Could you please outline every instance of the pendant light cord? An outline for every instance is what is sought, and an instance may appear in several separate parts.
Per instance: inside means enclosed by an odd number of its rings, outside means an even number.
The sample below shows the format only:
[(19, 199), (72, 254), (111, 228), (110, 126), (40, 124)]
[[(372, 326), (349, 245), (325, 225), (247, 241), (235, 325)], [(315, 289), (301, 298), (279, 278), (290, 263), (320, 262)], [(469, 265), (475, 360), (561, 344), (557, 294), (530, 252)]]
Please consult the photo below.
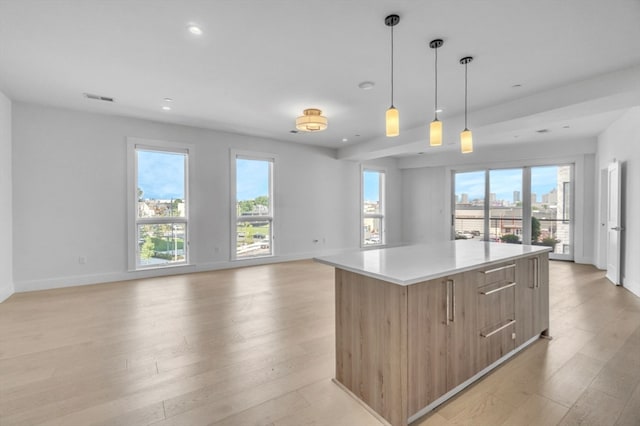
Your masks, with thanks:
[(437, 122), (438, 118), (438, 87), (438, 55), (437, 53), (438, 49), (436, 46), (435, 51), (435, 67), (434, 65), (435, 71), (435, 98), (434, 107), (435, 119)]
[(391, 27), (391, 107), (394, 108), (393, 102), (394, 94), (394, 47), (393, 28), (393, 24)]
[(467, 113), (468, 95), (468, 90), (467, 85), (468, 87), (467, 80), (467, 63), (465, 63), (465, 130), (469, 129), (468, 128), (467, 123)]

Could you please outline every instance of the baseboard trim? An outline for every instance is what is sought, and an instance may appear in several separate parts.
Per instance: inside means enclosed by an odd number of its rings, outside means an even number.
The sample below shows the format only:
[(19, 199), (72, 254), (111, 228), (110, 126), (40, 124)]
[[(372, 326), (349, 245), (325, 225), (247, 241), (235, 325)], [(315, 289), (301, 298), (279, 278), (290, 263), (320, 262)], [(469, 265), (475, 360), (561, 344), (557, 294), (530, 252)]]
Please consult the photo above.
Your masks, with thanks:
[[(314, 257), (337, 254), (346, 251), (342, 250), (328, 250), (321, 253), (303, 253), (292, 255), (275, 256), (233, 261), (225, 261), (201, 263), (167, 268), (117, 272), (50, 278), (45, 279), (14, 282), (15, 292), (18, 293), (97, 284), (122, 281), (175, 275), (191, 273), (262, 265), (309, 259)], [(0, 292), (0, 302), (4, 295)]]
[(6, 300), (10, 297), (16, 292), (12, 289), (13, 285), (10, 285), (6, 288), (4, 288), (0, 289), (0, 303), (4, 302)]
[(623, 278), (622, 282), (622, 286), (629, 291), (635, 295), (635, 296), (640, 297), (640, 282), (633, 281), (626, 278)]

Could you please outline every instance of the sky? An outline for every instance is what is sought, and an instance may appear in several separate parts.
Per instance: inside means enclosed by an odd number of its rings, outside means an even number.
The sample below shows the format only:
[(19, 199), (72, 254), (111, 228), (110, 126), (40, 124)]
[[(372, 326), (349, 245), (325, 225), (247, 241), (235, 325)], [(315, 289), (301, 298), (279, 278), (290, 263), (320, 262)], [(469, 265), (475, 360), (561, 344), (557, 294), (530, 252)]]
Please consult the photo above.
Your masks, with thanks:
[[(522, 168), (512, 169), (490, 170), (490, 193), (496, 193), (496, 200), (505, 200), (513, 203), (513, 191), (520, 191), (522, 200)], [(476, 171), (478, 172), (456, 173), (455, 192), (458, 196), (464, 193), (469, 194), (469, 200), (484, 198), (485, 171)], [(535, 193), (538, 201), (541, 201), (541, 196), (549, 192), (553, 189), (557, 187), (557, 166), (546, 166), (542, 167), (532, 167), (531, 171), (532, 193)]]
[(364, 183), (364, 199), (367, 201), (379, 201), (379, 172), (364, 171), (363, 179)]
[(185, 155), (177, 153), (137, 150), (138, 158), (138, 187), (143, 190), (143, 198), (148, 199), (166, 200), (175, 199), (185, 199), (184, 192), (185, 185), (184, 181), (185, 171)]
[[(184, 199), (184, 175), (185, 159), (183, 154), (164, 152), (138, 150), (138, 186), (143, 190), (145, 199)], [(237, 200), (255, 199), (257, 196), (268, 195), (269, 175), (269, 161), (260, 160), (237, 159), (236, 165), (237, 181)], [(490, 170), (491, 184), (490, 193), (495, 193), (498, 200), (513, 201), (513, 191), (522, 191), (522, 169), (512, 169)], [(466, 192), (471, 200), (484, 197), (484, 171), (456, 173), (455, 191), (458, 196)], [(548, 193), (557, 186), (557, 166), (531, 167), (532, 179), (532, 192), (536, 194), (539, 202), (542, 195)], [(366, 201), (379, 201), (379, 174), (375, 172), (365, 171), (363, 176), (365, 192), (364, 196)]]
[[(159, 199), (166, 200), (179, 198), (184, 200), (184, 155), (175, 153), (138, 150), (138, 187), (143, 190), (143, 197), (147, 199)], [(236, 164), (237, 174), (237, 194), (238, 200), (254, 199), (258, 196), (268, 195), (268, 172), (269, 165), (268, 161), (238, 159)]]
[(259, 196), (269, 196), (269, 161), (261, 160), (236, 159), (236, 196), (238, 201), (254, 199)]

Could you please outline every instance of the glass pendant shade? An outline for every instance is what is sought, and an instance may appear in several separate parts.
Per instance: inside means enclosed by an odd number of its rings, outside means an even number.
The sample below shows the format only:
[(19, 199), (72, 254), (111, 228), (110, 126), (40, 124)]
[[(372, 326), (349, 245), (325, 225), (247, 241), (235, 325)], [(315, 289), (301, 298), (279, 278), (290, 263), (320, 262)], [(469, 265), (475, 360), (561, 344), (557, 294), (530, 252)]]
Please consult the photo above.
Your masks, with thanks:
[(430, 123), (430, 146), (442, 146), (442, 122), (436, 119)]
[(460, 135), (461, 147), (461, 152), (464, 154), (473, 152), (472, 131), (466, 128), (462, 131)]
[(394, 137), (399, 135), (399, 113), (397, 109), (392, 106), (386, 112), (386, 137)]

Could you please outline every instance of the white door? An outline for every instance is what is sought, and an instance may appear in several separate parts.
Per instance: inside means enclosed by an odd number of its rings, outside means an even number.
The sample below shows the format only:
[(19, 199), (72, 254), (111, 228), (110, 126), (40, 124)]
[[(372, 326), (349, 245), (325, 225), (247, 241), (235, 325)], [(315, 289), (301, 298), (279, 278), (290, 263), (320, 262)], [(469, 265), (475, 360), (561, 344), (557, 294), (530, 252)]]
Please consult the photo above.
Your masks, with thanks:
[(607, 212), (607, 269), (606, 276), (612, 283), (620, 285), (620, 264), (621, 242), (621, 188), (620, 165), (618, 161), (615, 161), (608, 166), (608, 189)]

